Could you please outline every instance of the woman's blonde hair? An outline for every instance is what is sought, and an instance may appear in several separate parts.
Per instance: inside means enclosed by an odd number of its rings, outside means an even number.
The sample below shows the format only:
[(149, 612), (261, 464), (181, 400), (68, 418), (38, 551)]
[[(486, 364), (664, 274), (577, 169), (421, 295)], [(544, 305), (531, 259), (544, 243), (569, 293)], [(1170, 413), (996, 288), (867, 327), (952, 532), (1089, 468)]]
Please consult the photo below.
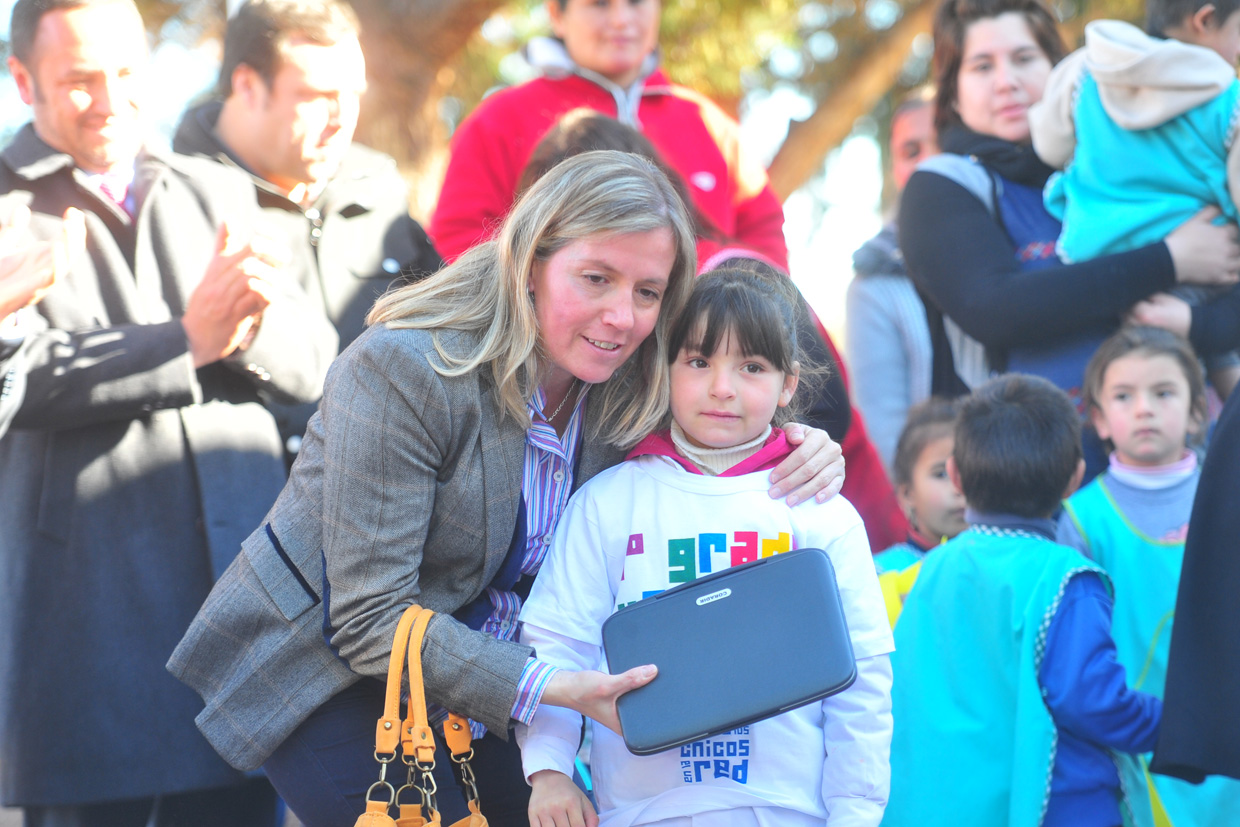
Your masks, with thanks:
[[(460, 376), (488, 365), (498, 391), (502, 412), (528, 424), (527, 401), (532, 397), (540, 377), (539, 329), (528, 282), (536, 261), (544, 261), (573, 242), (592, 237), (671, 230), (676, 252), (654, 331), (596, 393), (602, 393), (602, 415), (595, 436), (622, 447), (633, 444), (655, 428), (668, 407), (668, 332), (690, 293), (696, 266), (695, 240), (686, 208), (664, 174), (649, 160), (621, 151), (597, 151), (580, 154), (559, 164), (527, 190), (515, 204), (495, 239), (479, 244), (432, 277), (381, 296), (367, 318), (368, 324), (431, 330), (441, 364), (431, 366), (443, 376)], [(445, 351), (435, 331), (440, 329), (466, 330), (478, 334), (480, 344), (470, 353), (459, 357)]]

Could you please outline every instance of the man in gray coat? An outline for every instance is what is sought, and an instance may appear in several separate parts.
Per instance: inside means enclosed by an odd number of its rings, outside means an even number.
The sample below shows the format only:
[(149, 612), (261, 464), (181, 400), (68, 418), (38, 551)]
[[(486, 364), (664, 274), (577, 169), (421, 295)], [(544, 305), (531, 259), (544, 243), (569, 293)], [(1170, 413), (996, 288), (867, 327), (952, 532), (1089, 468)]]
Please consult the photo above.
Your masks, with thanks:
[(285, 269), (286, 255), (250, 231), (259, 216), (250, 182), (210, 163), (148, 151), (142, 144), (136, 97), (146, 59), (145, 32), (132, 0), (19, 0), (13, 8), (11, 72), (34, 117), (0, 153), (0, 193), (29, 205), (36, 237), (54, 238), (68, 206), (85, 213), (87, 244), (37, 306), (37, 323), (24, 330), (25, 396), (0, 447), (0, 799), (25, 808), (27, 825), (272, 824), (271, 794), (252, 793), (197, 732), (192, 721), (202, 703), (163, 670), (166, 660), (218, 576), (274, 500), (285, 481), (278, 433), (259, 393), (291, 402), (316, 398), (337, 343), (334, 331)]
[[(249, 0), (228, 21), (216, 100), (186, 111), (172, 144), (177, 152), (207, 158), (250, 175), (266, 219), (287, 234), (297, 255), (309, 260), (307, 293), (321, 304), (338, 331), (342, 351), (363, 331), (365, 316), (376, 298), (397, 280), (421, 278), (443, 264), (424, 229), (409, 216), (407, 189), (392, 158), (353, 142), (361, 96), (366, 86), (365, 65), (358, 38), (358, 22), (350, 6), (338, 0)], [(296, 452), (314, 405), (294, 407), (272, 406), (291, 457)]]

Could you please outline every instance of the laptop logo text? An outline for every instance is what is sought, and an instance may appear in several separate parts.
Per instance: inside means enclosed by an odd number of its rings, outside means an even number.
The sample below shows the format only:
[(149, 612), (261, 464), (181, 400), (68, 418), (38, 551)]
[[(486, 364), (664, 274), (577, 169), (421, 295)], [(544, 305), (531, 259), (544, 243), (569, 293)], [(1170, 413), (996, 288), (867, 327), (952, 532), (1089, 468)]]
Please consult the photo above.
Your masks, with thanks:
[(717, 592), (707, 595), (701, 597), (696, 600), (696, 604), (700, 606), (723, 599), (731, 595), (731, 589), (724, 589)]

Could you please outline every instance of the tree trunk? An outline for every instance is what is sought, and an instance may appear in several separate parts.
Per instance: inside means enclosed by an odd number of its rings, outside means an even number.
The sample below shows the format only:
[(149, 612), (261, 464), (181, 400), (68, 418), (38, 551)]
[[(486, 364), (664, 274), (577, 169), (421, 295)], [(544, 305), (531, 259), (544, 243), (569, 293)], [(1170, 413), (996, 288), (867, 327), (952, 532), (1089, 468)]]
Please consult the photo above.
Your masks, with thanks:
[(850, 134), (857, 118), (871, 112), (882, 97), (892, 88), (904, 65), (915, 36), (931, 30), (934, 11), (938, 4), (933, 0), (920, 0), (906, 8), (904, 15), (869, 51), (846, 80), (831, 91), (807, 120), (790, 122), (787, 137), (770, 165), (769, 172), (772, 187), (781, 201), (805, 183), (821, 168), (826, 156)]
[(411, 182), (412, 211), (415, 216), (427, 217), (437, 194), (446, 157), (447, 129), (438, 111), (438, 103), (454, 80), (453, 64), (475, 32), (493, 12), (504, 5), (506, 0), (350, 0), (358, 15), (362, 31), (361, 41), (367, 60), (369, 87), (364, 99), (356, 140), (395, 157), (405, 178)]

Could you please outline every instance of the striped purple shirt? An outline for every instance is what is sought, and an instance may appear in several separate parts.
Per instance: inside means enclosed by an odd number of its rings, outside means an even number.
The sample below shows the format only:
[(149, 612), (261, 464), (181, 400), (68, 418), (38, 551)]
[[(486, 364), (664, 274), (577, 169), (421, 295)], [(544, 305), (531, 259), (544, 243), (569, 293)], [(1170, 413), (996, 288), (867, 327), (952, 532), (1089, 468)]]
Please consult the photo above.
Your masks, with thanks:
[[(522, 485), (526, 508), (527, 543), (521, 567), (521, 574), (535, 576), (552, 542), (554, 530), (572, 492), (573, 472), (583, 425), (588, 384), (579, 395), (562, 439), (541, 415), (547, 399), (540, 387), (528, 404), (532, 424), (527, 434)], [(521, 676), (511, 718), (523, 723), (530, 722), (547, 685), (558, 669), (530, 657)], [(482, 631), (499, 639), (513, 641), (517, 639), (519, 628), (517, 620), (522, 604), (521, 598), (511, 592), (488, 587), (487, 594), (494, 608), (482, 627)], [(481, 737), (486, 728), (472, 721), (473, 737)]]

